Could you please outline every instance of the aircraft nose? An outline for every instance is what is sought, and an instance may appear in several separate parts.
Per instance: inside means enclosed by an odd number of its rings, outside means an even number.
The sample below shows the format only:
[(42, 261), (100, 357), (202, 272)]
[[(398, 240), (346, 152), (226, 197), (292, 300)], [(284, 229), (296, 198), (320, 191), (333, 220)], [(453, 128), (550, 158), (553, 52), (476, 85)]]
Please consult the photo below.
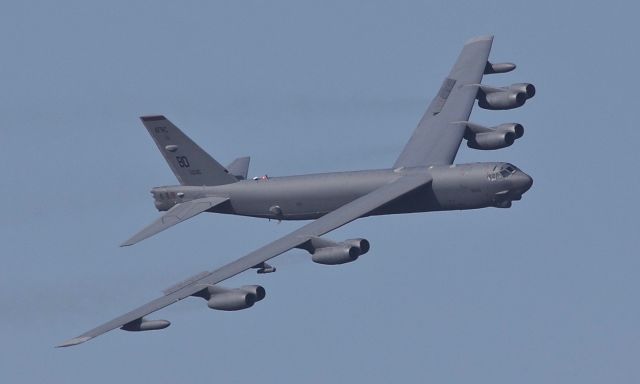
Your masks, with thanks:
[(533, 183), (533, 181), (532, 177), (527, 174), (523, 172), (519, 172), (518, 179), (519, 188), (521, 189), (522, 193), (526, 192), (530, 189)]

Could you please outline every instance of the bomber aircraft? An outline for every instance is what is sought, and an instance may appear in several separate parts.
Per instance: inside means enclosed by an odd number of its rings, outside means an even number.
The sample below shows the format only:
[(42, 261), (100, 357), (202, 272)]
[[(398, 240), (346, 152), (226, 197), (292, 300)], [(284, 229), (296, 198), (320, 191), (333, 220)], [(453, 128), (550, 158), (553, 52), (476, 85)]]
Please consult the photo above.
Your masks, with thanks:
[(276, 271), (267, 261), (295, 247), (309, 252), (314, 262), (327, 265), (336, 265), (355, 261), (369, 250), (369, 242), (363, 238), (334, 241), (321, 236), (356, 219), (368, 216), (420, 212), (475, 209), (489, 207), (508, 208), (532, 186), (532, 178), (512, 164), (500, 162), (461, 164), (453, 164), (462, 140), (466, 140), (468, 147), (481, 150), (493, 150), (509, 146), (523, 135), (523, 126), (517, 123), (507, 123), (489, 128), (468, 120), (476, 99), (481, 109), (504, 110), (520, 107), (535, 94), (534, 85), (524, 83), (498, 87), (481, 84), (483, 75), (509, 72), (516, 68), (512, 63), (491, 63), (488, 59), (494, 36), (481, 36), (469, 40), (464, 46), (456, 62), (403, 150), (391, 168), (385, 169), (279, 177), (264, 177), (247, 180), (249, 158), (240, 158), (225, 167), (216, 161), (163, 116), (145, 116), (140, 118), (181, 185), (152, 188), (157, 210), (167, 213), (122, 244), (127, 247), (203, 212), (223, 213), (279, 220), (315, 220), (294, 231), (218, 269), (202, 272), (164, 290), (162, 296), (106, 323), (62, 343), (58, 347), (77, 345), (117, 328), (128, 331), (162, 330), (171, 324), (165, 320), (149, 320), (146, 316), (178, 301), (192, 296), (205, 299), (209, 308), (228, 311), (247, 309), (265, 297), (265, 289), (257, 284), (227, 289), (218, 284), (249, 269), (257, 269), (258, 274)]

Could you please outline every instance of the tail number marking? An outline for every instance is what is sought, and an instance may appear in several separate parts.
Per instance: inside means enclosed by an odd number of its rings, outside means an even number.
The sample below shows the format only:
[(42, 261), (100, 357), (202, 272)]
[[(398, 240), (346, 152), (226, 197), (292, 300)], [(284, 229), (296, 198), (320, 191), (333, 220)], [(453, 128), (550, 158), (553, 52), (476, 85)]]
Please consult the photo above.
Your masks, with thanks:
[(178, 165), (182, 168), (189, 168), (190, 166), (190, 164), (187, 157), (185, 156), (177, 156), (176, 159), (178, 163)]

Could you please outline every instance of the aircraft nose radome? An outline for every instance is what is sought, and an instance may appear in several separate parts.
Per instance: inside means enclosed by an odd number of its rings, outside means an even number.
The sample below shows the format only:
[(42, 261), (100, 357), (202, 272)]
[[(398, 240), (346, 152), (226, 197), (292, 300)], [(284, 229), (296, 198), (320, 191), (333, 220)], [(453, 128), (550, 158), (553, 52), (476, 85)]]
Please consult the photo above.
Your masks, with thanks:
[(521, 184), (522, 188), (522, 193), (528, 191), (531, 187), (533, 183), (533, 181), (532, 177), (527, 174), (523, 172), (519, 175), (519, 183)]

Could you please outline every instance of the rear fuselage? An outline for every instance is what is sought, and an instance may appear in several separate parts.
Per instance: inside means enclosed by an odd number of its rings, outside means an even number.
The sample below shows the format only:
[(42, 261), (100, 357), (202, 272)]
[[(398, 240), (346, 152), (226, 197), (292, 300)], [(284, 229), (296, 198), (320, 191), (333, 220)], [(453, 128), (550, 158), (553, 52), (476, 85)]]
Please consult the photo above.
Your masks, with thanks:
[(433, 181), (428, 185), (404, 196), (370, 213), (373, 215), (449, 210), (473, 209), (492, 206), (508, 207), (511, 200), (518, 200), (531, 184), (531, 178), (516, 168), (505, 177), (496, 172), (507, 163), (474, 163), (459, 165), (360, 171), (263, 178), (216, 186), (175, 186), (159, 187), (152, 190), (158, 210), (164, 211), (181, 202), (209, 196), (228, 197), (229, 202), (210, 210), (213, 212), (282, 220), (304, 220), (315, 219), (408, 173), (429, 173)]

